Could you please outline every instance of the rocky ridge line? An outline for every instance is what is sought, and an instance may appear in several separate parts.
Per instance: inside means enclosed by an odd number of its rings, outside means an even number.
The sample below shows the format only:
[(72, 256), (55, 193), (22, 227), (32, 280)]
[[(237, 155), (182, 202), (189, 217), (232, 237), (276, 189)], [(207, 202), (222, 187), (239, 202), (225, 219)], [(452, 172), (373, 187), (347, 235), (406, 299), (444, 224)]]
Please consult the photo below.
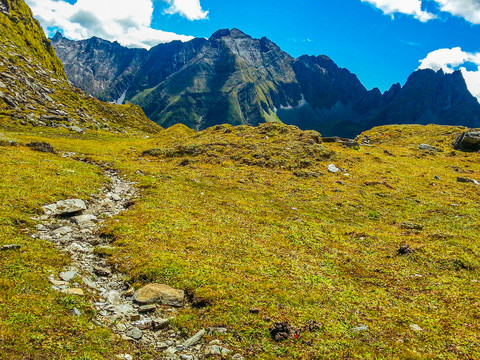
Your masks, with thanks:
[[(92, 294), (95, 300), (93, 304), (97, 312), (93, 322), (100, 326), (106, 326), (125, 340), (133, 342), (137, 348), (145, 348), (155, 351), (155, 355), (162, 359), (198, 360), (213, 356), (223, 356), (230, 353), (217, 339), (208, 344), (202, 343), (202, 338), (208, 332), (201, 330), (191, 338), (184, 338), (170, 323), (178, 309), (184, 305), (184, 295), (183, 291), (170, 288), (166, 285), (150, 284), (135, 292), (128, 283), (125, 275), (118, 272), (107, 264), (100, 254), (110, 248), (110, 240), (102, 237), (97, 233), (106, 217), (112, 217), (129, 208), (139, 194), (133, 183), (121, 177), (117, 171), (95, 163), (111, 181), (111, 185), (104, 189), (87, 204), (81, 199), (69, 199), (42, 207), (46, 214), (33, 219), (41, 222), (37, 226), (37, 231), (32, 237), (52, 242), (63, 252), (67, 252), (74, 262), (60, 274), (52, 274), (49, 278), (53, 289), (72, 296), (84, 296), (86, 292)], [(208, 328), (209, 335), (228, 332), (223, 328)], [(62, 157), (70, 157), (93, 164), (87, 160), (81, 159), (74, 153), (64, 153)], [(132, 356), (128, 354), (119, 354), (117, 359), (132, 360)], [(80, 310), (74, 308), (72, 312), (74, 316), (81, 316)], [(231, 359), (242, 360), (242, 356), (236, 354)], [(159, 291), (151, 293), (152, 288)]]

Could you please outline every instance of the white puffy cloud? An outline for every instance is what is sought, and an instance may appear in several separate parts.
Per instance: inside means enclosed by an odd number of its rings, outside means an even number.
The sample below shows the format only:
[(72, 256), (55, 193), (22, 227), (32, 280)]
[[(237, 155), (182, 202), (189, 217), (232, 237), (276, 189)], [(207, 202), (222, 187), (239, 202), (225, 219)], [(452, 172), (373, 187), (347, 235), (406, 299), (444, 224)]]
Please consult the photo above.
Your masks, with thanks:
[(441, 11), (450, 13), (456, 16), (462, 17), (471, 23), (476, 24), (480, 24), (480, 0), (435, 0), (439, 5)]
[(177, 13), (186, 18), (190, 20), (200, 20), (208, 18), (208, 11), (204, 11), (202, 8), (199, 0), (164, 0), (170, 4), (170, 7), (165, 10), (165, 13), (170, 14), (175, 14)]
[[(66, 37), (76, 40), (97, 36), (107, 40), (116, 41), (125, 46), (134, 47), (143, 47), (148, 48), (159, 43), (176, 40), (187, 41), (194, 37), (153, 29), (151, 25), (154, 8), (152, 0), (78, 0), (74, 5), (62, 0), (25, 0), (31, 8), (35, 16), (45, 29), (61, 29)], [(205, 18), (208, 14), (201, 9), (199, 0), (162, 0), (170, 4), (168, 13), (177, 13), (191, 20)]]
[[(462, 73), (468, 88), (471, 93), (480, 100), (480, 72), (479, 68), (480, 64), (480, 52), (475, 53), (465, 52), (459, 47), (449, 49), (448, 48), (436, 50), (428, 54), (426, 58), (420, 61), (421, 63), (418, 69), (432, 69), (437, 71), (441, 69), (446, 73), (451, 73), (456, 70), (460, 70)], [(466, 63), (476, 66), (477, 70), (467, 70)]]
[(363, 2), (367, 2), (380, 9), (386, 14), (392, 15), (397, 13), (401, 13), (414, 16), (414, 17), (423, 22), (436, 18), (435, 14), (422, 10), (422, 0), (360, 0)]

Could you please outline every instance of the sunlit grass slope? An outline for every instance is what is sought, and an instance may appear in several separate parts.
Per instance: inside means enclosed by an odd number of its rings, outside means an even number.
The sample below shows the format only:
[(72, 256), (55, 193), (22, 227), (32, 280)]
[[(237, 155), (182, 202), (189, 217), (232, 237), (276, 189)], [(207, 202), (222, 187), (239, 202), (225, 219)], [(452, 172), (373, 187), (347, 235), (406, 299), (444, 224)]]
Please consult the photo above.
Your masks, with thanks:
[[(432, 126), (388, 126), (367, 131), (371, 145), (355, 150), (336, 144), (320, 144), (316, 133), (306, 133), (280, 124), (264, 124), (260, 128), (220, 126), (198, 133), (179, 125), (148, 138), (141, 136), (126, 138), (105, 134), (72, 135), (66, 132), (46, 132), (39, 136), (27, 132), (9, 134), (19, 141), (46, 140), (59, 149), (84, 153), (93, 159), (110, 163), (137, 182), (143, 194), (133, 207), (109, 223), (105, 231), (115, 239), (109, 261), (121, 270), (127, 272), (136, 286), (155, 281), (188, 290), (195, 306), (182, 310), (175, 323), (189, 335), (203, 327), (226, 326), (230, 333), (221, 336), (227, 347), (237, 350), (250, 359), (475, 359), (480, 357), (479, 338), (480, 311), (479, 210), (479, 188), (472, 184), (457, 183), (458, 176), (480, 180), (479, 154), (454, 151), (450, 143), (463, 128)], [(300, 330), (298, 338), (280, 342), (271, 340), (269, 328), (276, 321), (286, 321)], [(52, 187), (53, 194), (34, 196), (34, 206), (65, 195)], [(100, 179), (93, 169), (92, 180), (77, 188), (88, 195)], [(444, 151), (430, 152), (418, 149), (423, 142)], [(401, 245), (410, 245), (412, 253), (400, 256), (397, 251)], [(339, 174), (328, 173), (327, 167), (331, 163), (344, 170)], [(42, 171), (47, 171), (49, 163), (32, 159)], [(35, 260), (41, 266), (50, 257), (45, 256)], [(30, 194), (44, 194), (44, 190), (33, 188)], [(13, 231), (33, 224), (13, 225)], [(93, 345), (85, 340), (83, 350)], [(27, 335), (36, 327), (25, 327)], [(15, 154), (18, 150), (2, 149)], [(10, 279), (6, 272), (2, 281)]]

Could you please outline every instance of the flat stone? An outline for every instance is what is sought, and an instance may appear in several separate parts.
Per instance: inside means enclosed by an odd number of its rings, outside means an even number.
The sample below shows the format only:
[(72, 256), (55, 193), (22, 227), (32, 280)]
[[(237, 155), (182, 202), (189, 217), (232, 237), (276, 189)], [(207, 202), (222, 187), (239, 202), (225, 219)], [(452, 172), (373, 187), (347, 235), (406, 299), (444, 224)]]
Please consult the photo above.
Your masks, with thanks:
[(147, 318), (135, 322), (131, 324), (141, 330), (143, 330), (152, 329), (153, 325), (153, 321), (151, 319)]
[(165, 349), (165, 354), (168, 356), (172, 356), (176, 354), (177, 352), (176, 348), (172, 347), (169, 347), (169, 349), (168, 347), (166, 351)]
[(141, 330), (137, 328), (133, 328), (125, 333), (126, 336), (133, 339), (138, 340), (142, 338), (143, 334)]
[(440, 149), (427, 144), (420, 144), (419, 147), (420, 150), (432, 151), (437, 152), (441, 152), (442, 150)]
[(93, 270), (93, 271), (96, 275), (103, 276), (110, 276), (111, 274), (111, 270), (107, 268), (96, 266), (95, 266)]
[(73, 228), (69, 226), (63, 226), (65, 227), (61, 227), (54, 230), (53, 233), (58, 235), (63, 236), (68, 234), (72, 232), (73, 232)]
[(69, 295), (73, 295), (84, 296), (84, 291), (82, 289), (78, 288), (72, 288), (68, 289), (65, 289), (61, 291), (63, 293)]
[(114, 312), (121, 315), (125, 315), (130, 314), (134, 312), (134, 308), (129, 304), (121, 304), (114, 307)]
[(205, 355), (206, 357), (215, 356), (224, 356), (228, 355), (231, 351), (228, 349), (224, 347), (216, 345), (211, 345), (213, 346), (207, 346), (205, 350)]
[(76, 275), (78, 273), (75, 271), (67, 271), (59, 274), (60, 279), (67, 282), (71, 281)]
[(57, 201), (59, 202), (42, 207), (43, 211), (48, 215), (59, 216), (66, 216), (75, 214), (83, 211), (87, 209), (86, 205), (84, 201), (80, 199), (66, 199), (68, 200)]
[(166, 305), (176, 307), (183, 307), (185, 300), (185, 294), (183, 290), (178, 290), (170, 287), (170, 286), (162, 284), (148, 284), (142, 288), (137, 291), (134, 296), (134, 300), (138, 303), (143, 304), (150, 304), (154, 303), (159, 302)]
[(198, 332), (193, 336), (184, 342), (183, 345), (186, 349), (187, 348), (194, 345), (199, 342), (206, 333), (206, 331), (204, 330), (202, 330)]
[(107, 302), (113, 305), (120, 305), (122, 302), (122, 298), (118, 291), (112, 290), (107, 293), (106, 298)]
[(141, 313), (152, 312), (156, 310), (157, 306), (155, 305), (143, 305), (145, 306), (140, 306), (138, 310)]

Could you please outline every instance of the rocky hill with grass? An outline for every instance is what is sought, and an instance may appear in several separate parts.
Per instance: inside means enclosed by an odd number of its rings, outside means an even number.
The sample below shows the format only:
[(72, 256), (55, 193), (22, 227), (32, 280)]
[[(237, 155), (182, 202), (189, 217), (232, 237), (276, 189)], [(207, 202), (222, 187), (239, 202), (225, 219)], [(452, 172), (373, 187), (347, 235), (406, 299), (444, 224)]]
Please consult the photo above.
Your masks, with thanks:
[(23, 1), (11, 0), (2, 0), (3, 10), (0, 14), (0, 35), (2, 39), (0, 43), (0, 123), (7, 125), (28, 125), (66, 128), (76, 132), (81, 132), (87, 129), (102, 129), (110, 131), (123, 131), (127, 128), (145, 131), (158, 131), (159, 127), (145, 117), (144, 113), (138, 106), (132, 105), (116, 106), (96, 100), (71, 84), (67, 79), (62, 64), (58, 58), (50, 41), (45, 36), (40, 24), (32, 16), (30, 9)]
[[(314, 129), (326, 135), (353, 137), (374, 126), (389, 124), (438, 124), (480, 126), (480, 103), (468, 90), (460, 72), (445, 75), (442, 71), (420, 70), (412, 74), (404, 86), (397, 84), (383, 94), (377, 89), (367, 90), (355, 75), (346, 69), (340, 68), (327, 56), (304, 56), (294, 59), (267, 38), (255, 39), (237, 29), (216, 31), (209, 39), (195, 39), (187, 43), (177, 42), (159, 45), (149, 51), (123, 48), (119, 45), (95, 38), (79, 41), (71, 41), (57, 34), (51, 41), (63, 63), (68, 77), (78, 86), (93, 95), (109, 101), (126, 101), (140, 105), (151, 119), (165, 127), (181, 123), (198, 130), (222, 123), (257, 125), (266, 122), (279, 121), (305, 129)], [(143, 60), (139, 60), (131, 54), (143, 54)]]

